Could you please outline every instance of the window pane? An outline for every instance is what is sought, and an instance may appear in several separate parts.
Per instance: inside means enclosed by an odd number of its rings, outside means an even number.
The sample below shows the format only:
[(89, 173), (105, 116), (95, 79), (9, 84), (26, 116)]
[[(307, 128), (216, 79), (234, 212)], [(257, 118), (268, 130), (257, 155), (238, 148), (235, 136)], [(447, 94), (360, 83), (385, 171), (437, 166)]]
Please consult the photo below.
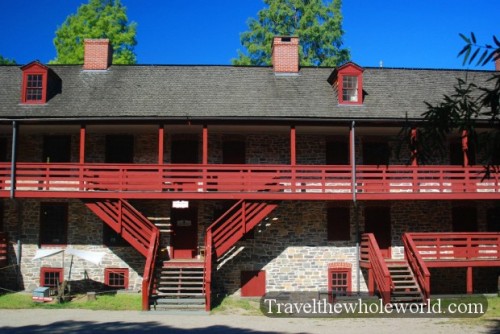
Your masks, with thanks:
[(357, 102), (358, 100), (358, 78), (355, 76), (344, 76), (343, 79), (343, 88), (342, 97), (343, 101), (348, 102)]

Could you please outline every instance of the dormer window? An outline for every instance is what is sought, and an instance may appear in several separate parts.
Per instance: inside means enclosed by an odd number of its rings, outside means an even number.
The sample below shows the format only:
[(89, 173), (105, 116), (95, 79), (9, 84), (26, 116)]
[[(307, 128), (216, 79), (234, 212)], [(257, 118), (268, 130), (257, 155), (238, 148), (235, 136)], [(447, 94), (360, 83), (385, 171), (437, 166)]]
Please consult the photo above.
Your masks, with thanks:
[(32, 104), (42, 104), (46, 103), (47, 99), (48, 68), (37, 61), (31, 63), (26, 65), (21, 68), (23, 72), (23, 79), (21, 99), (21, 103)]
[(349, 105), (359, 105), (363, 104), (363, 68), (351, 62), (336, 68), (328, 80), (337, 93), (338, 103), (342, 105), (344, 104)]
[(358, 78), (357, 76), (345, 75), (347, 76), (343, 76), (342, 91), (342, 101), (349, 102), (358, 102)]

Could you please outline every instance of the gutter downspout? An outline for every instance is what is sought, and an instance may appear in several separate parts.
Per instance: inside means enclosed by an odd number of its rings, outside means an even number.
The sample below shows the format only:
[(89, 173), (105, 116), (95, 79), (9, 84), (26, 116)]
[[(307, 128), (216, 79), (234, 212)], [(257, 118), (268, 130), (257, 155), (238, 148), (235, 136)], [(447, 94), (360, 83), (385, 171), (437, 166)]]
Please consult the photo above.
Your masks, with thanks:
[(357, 272), (357, 292), (360, 296), (361, 284), (361, 278), (360, 255), (360, 229), (359, 225), (358, 212), (356, 188), (356, 182), (357, 184), (356, 175), (356, 165), (355, 142), (355, 121), (352, 121), (351, 125), (350, 138), (351, 145), (350, 149), (351, 155), (351, 159), (352, 187), (352, 197), (354, 209), (354, 216), (356, 232), (356, 250)]
[(12, 125), (12, 141), (11, 162), (11, 172), (10, 179), (11, 183), (10, 192), (10, 199), (14, 199), (15, 197), (15, 190), (16, 178), (15, 180), (16, 172), (16, 166), (17, 144), (17, 122), (13, 120)]

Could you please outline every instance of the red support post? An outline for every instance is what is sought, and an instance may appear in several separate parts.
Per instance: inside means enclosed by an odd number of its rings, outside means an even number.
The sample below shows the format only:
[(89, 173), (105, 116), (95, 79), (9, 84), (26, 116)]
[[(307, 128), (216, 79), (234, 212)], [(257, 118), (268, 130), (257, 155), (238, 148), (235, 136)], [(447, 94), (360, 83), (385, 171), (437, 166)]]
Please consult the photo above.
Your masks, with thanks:
[(463, 162), (464, 166), (468, 166), (469, 164), (468, 153), (467, 155), (468, 149), (468, 134), (467, 130), (463, 130), (462, 133), (462, 144), (463, 158)]
[(296, 131), (295, 126), (291, 126), (290, 131), (290, 147), (291, 161), (291, 165), (294, 166), (296, 165)]
[(202, 164), (206, 165), (207, 163), (208, 165), (208, 132), (207, 125), (204, 125), (203, 127), (202, 140)]
[(411, 131), (411, 137), (410, 139), (412, 152), (411, 150), (411, 164), (412, 166), (416, 166), (418, 165), (417, 156), (417, 130), (416, 128), (412, 128)]
[(83, 164), (85, 161), (85, 149), (86, 131), (86, 127), (85, 125), (81, 125), (80, 130), (80, 149), (79, 160), (80, 164)]
[(162, 123), (159, 127), (158, 140), (158, 164), (161, 165), (163, 164), (164, 160), (164, 126)]
[(468, 268), (467, 266), (467, 279), (466, 277), (467, 283), (467, 294), (472, 294), (473, 292), (473, 269), (470, 265)]
[(370, 296), (373, 296), (375, 293), (375, 286), (373, 269), (371, 268), (369, 268), (368, 271), (368, 292)]

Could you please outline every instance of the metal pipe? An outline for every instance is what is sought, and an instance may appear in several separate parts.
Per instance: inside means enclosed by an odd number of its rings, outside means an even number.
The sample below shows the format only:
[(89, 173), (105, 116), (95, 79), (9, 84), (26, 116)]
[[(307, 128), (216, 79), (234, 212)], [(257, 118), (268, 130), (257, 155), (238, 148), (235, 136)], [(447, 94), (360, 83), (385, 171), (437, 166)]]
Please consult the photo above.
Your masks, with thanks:
[(12, 199), (14, 199), (15, 195), (15, 186), (16, 182), (15, 178), (16, 172), (16, 165), (17, 143), (17, 125), (16, 121), (13, 121), (12, 124), (13, 131), (12, 134), (12, 140), (11, 161), (11, 169), (10, 182), (11, 180), (10, 197)]
[(350, 138), (351, 145), (350, 150), (351, 154), (352, 182), (352, 195), (354, 210), (354, 217), (356, 232), (356, 249), (357, 271), (357, 292), (359, 296), (361, 288), (361, 284), (360, 247), (360, 234), (358, 209), (356, 193), (356, 169), (355, 133), (355, 121), (352, 121), (351, 125)]

